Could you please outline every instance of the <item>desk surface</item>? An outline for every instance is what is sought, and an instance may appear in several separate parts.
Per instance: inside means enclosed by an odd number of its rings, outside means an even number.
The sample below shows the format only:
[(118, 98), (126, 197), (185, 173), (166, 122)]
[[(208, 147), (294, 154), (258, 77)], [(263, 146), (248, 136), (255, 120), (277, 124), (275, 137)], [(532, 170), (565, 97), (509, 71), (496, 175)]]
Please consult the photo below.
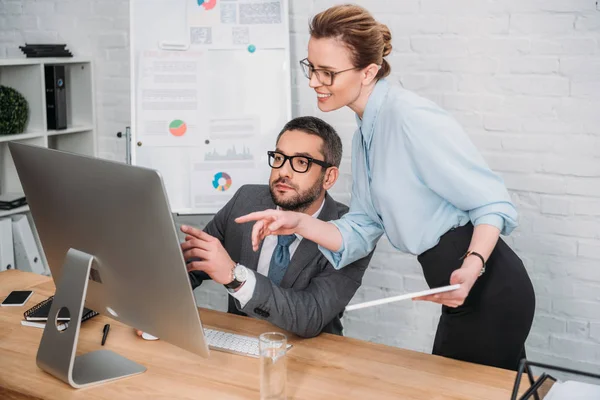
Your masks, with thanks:
[[(33, 289), (35, 293), (24, 307), (0, 307), (0, 399), (147, 399), (259, 399), (259, 359), (212, 351), (207, 359), (185, 351), (163, 341), (145, 341), (136, 337), (131, 328), (102, 316), (98, 316), (82, 324), (79, 339), (78, 354), (100, 349), (103, 324), (111, 322), (111, 332), (104, 347), (142, 364), (149, 369), (143, 374), (99, 386), (76, 390), (42, 371), (36, 366), (35, 359), (43, 329), (21, 326), (23, 311), (54, 293), (54, 285), (50, 278), (19, 271), (0, 272), (0, 302), (13, 290)], [(288, 354), (288, 399), (350, 398), (363, 399), (509, 399), (515, 372), (456, 361), (431, 355), (339, 336), (324, 334), (312, 339), (303, 339), (287, 334), (294, 346)], [(282, 331), (267, 322), (205, 309), (199, 309), (204, 326), (255, 336), (265, 331)]]

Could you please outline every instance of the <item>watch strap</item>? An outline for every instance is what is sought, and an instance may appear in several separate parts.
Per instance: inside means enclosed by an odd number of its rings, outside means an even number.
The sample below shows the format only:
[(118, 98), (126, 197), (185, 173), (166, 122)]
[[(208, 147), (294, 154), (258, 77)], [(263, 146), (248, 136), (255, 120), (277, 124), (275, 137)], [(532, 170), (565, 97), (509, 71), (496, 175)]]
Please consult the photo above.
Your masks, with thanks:
[(481, 260), (482, 264), (482, 268), (479, 274), (479, 276), (483, 275), (486, 269), (486, 262), (483, 256), (480, 254), (474, 251), (467, 251), (463, 256), (459, 258), (459, 260), (463, 260), (467, 257), (472, 255), (477, 257)]
[(225, 287), (229, 290), (229, 289), (234, 290), (242, 286), (245, 281), (240, 281), (236, 279), (234, 272), (234, 270), (239, 264), (235, 263), (237, 264), (234, 264), (231, 270), (232, 281), (228, 284), (224, 284)]

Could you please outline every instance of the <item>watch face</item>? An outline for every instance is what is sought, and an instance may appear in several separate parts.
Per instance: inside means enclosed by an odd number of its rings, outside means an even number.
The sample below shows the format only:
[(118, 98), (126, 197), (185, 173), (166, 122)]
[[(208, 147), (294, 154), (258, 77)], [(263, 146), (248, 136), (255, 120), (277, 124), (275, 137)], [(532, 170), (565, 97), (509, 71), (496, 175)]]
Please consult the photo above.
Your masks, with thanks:
[(237, 265), (234, 269), (234, 275), (236, 280), (240, 282), (244, 282), (246, 280), (247, 276), (247, 272), (245, 267), (241, 265)]

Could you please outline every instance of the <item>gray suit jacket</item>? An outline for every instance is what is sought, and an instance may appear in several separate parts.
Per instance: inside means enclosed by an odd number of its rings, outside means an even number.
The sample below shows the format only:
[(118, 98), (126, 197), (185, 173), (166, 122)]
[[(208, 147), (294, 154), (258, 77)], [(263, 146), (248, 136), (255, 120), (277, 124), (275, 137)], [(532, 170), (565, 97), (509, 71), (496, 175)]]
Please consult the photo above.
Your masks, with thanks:
[[(324, 332), (341, 335), (343, 329), (340, 319), (345, 308), (361, 284), (362, 278), (373, 253), (339, 270), (335, 270), (319, 250), (316, 243), (303, 239), (294, 254), (279, 286), (275, 284), (267, 277), (255, 272), (256, 286), (252, 299), (242, 308), (237, 300), (229, 296), (229, 312), (266, 320), (279, 327), (303, 337), (312, 337)], [(247, 185), (240, 188), (231, 200), (215, 216), (204, 230), (220, 240), (232, 259), (256, 272), (261, 251), (253, 252), (251, 244), (251, 232), (253, 223), (239, 224), (235, 222), (235, 218), (256, 211), (277, 208), (273, 202), (267, 185)], [(318, 218), (325, 221), (338, 219), (348, 211), (348, 207), (333, 200), (330, 196), (326, 194), (325, 203)], [(204, 272), (191, 271), (190, 278), (193, 287), (200, 285), (202, 280), (210, 279)]]

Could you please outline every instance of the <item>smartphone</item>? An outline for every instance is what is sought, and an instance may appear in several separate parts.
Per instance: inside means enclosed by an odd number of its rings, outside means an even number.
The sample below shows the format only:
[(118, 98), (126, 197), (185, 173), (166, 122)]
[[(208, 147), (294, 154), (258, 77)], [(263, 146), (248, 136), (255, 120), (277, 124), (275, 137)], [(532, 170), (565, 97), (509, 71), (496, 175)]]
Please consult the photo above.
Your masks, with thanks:
[(1, 304), (3, 306), (23, 306), (29, 299), (32, 295), (34, 291), (28, 290), (24, 291), (12, 291), (4, 300)]

